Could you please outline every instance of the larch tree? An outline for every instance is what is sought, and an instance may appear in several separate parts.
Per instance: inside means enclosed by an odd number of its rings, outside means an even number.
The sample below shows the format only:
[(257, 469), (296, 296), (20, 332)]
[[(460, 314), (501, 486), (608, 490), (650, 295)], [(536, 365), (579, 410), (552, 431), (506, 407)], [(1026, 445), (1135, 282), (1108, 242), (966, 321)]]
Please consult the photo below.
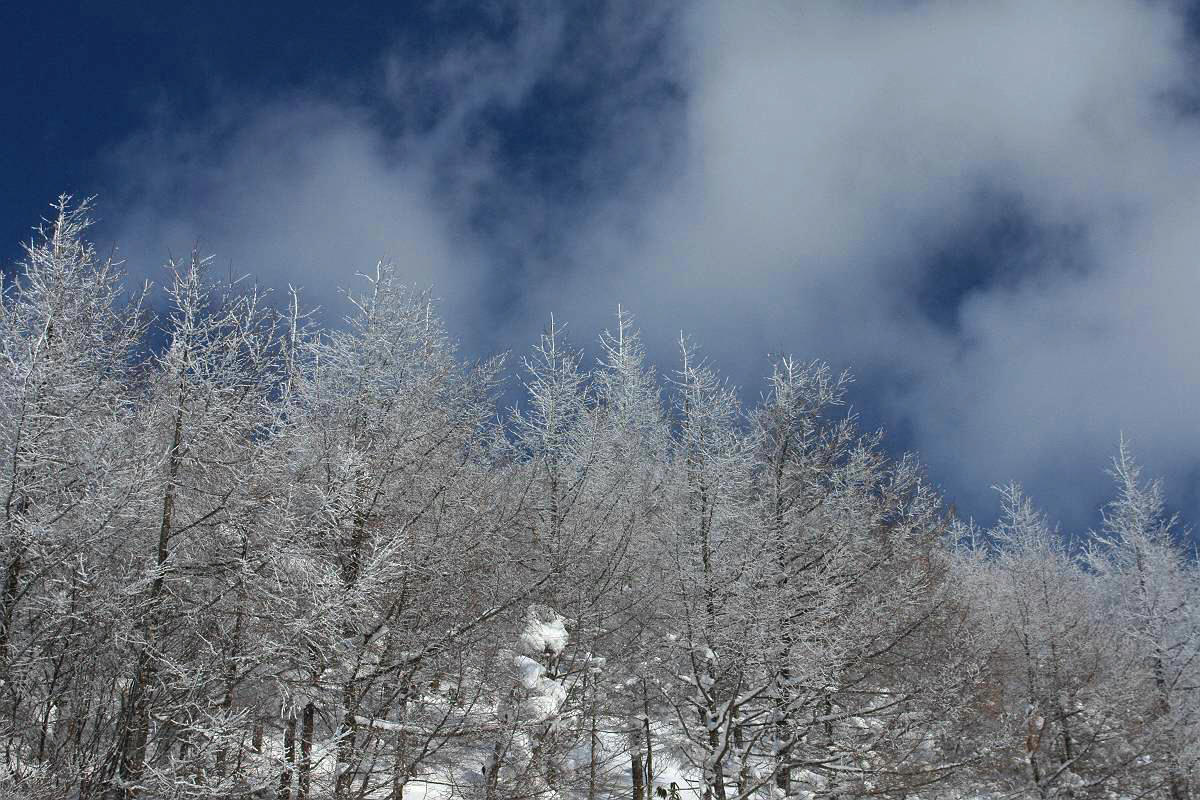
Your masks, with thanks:
[(130, 798), (142, 792), (192, 791), (202, 795), (223, 782), (231, 706), (225, 701), (243, 663), (240, 638), (246, 610), (236, 599), (245, 561), (232, 554), (248, 555), (246, 533), (260, 500), (251, 491), (272, 415), (267, 403), (276, 375), (271, 318), (257, 292), (218, 294), (207, 273), (208, 260), (194, 253), (186, 264), (170, 264), (169, 311), (164, 321), (165, 347), (149, 361), (138, 417), (137, 448), (156, 469), (137, 499), (141, 518), (126, 533), (130, 569), (124, 588), (114, 597), (121, 619), (118, 641), (132, 665), (124, 680), (112, 754), (104, 782), (106, 798)]
[(759, 619), (745, 590), (760, 543), (744, 534), (755, 532), (745, 500), (750, 488), (752, 443), (742, 431), (743, 413), (734, 389), (698, 357), (695, 348), (681, 336), (679, 366), (673, 379), (674, 409), (679, 421), (673, 455), (667, 530), (668, 624), (675, 628), (666, 633), (672, 653), (667, 667), (682, 677), (671, 686), (677, 721), (691, 745), (685, 753), (699, 771), (704, 800), (726, 800), (729, 774), (740, 771), (738, 741), (744, 705), (753, 695), (748, 686), (747, 664), (757, 660)]
[(1117, 497), (1104, 508), (1102, 530), (1093, 534), (1089, 562), (1107, 593), (1123, 639), (1133, 648), (1134, 660), (1125, 673), (1129, 681), (1130, 701), (1125, 740), (1146, 763), (1137, 765), (1138, 783), (1150, 791), (1162, 791), (1173, 800), (1191, 798), (1200, 762), (1200, 698), (1195, 697), (1200, 681), (1200, 619), (1197, 615), (1200, 587), (1194, 565), (1175, 531), (1177, 520), (1165, 512), (1161, 482), (1144, 480), (1124, 438), (1109, 470), (1116, 483)]
[[(457, 737), (461, 739), (480, 700), (481, 632), (528, 597), (528, 588), (490, 580), (506, 563), (502, 543), (512, 511), (497, 491), (486, 448), (495, 362), (463, 369), (428, 296), (412, 293), (399, 283), (394, 268), (380, 264), (365, 295), (351, 297), (355, 309), (346, 329), (307, 341), (291, 386), (284, 437), (290, 485), (284, 537), (298, 579), (308, 584), (296, 627), (291, 695), (303, 707), (287, 711), (297, 800), (309, 798), (316, 760), (332, 762), (332, 785), (321, 789), (340, 799), (370, 796), (383, 789), (399, 800), (408, 784)], [(326, 721), (325, 748), (318, 747), (318, 717)], [(284, 767), (290, 791), (292, 766)], [(293, 731), (298, 710), (302, 729)]]
[(90, 781), (102, 756), (108, 711), (104, 644), (112, 634), (103, 593), (113, 590), (110, 553), (134, 513), (132, 500), (147, 479), (148, 464), (130, 455), (134, 408), (126, 367), (136, 356), (144, 329), (139, 297), (125, 298), (118, 261), (100, 257), (85, 237), (90, 224), (90, 204), (62, 196), (54, 206), (54, 215), (25, 248), (25, 257), (0, 298), (0, 473), (3, 484), (3, 585), (0, 591), (0, 708), (6, 769), (19, 781), (41, 781), (47, 797), (68, 791), (72, 783)]
[(1042, 797), (1067, 797), (1119, 788), (1123, 763), (1111, 747), (1120, 735), (1117, 702), (1124, 650), (1119, 633), (1108, 621), (1097, 590), (1060, 533), (1052, 529), (1017, 485), (1003, 487), (1001, 517), (995, 528), (974, 537), (978, 547), (992, 551), (989, 559), (967, 558), (955, 573), (965, 594), (974, 594), (970, 603), (976, 626), (991, 643), (986, 666), (990, 690), (980, 721), (987, 724), (978, 734), (977, 751), (991, 754), (979, 768), (993, 783)]

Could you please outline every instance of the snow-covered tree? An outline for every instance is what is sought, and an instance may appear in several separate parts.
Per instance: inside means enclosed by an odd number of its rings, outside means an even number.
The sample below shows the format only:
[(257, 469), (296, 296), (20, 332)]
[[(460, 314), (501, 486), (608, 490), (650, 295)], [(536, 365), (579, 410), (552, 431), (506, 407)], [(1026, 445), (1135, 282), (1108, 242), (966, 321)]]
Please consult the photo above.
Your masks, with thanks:
[(246, 562), (230, 554), (246, 552), (257, 506), (255, 473), (272, 417), (267, 403), (275, 377), (270, 318), (256, 292), (218, 295), (207, 274), (207, 260), (194, 253), (186, 264), (170, 264), (169, 312), (164, 322), (165, 348), (149, 361), (138, 416), (137, 446), (155, 472), (138, 497), (140, 519), (126, 532), (130, 572), (116, 598), (121, 619), (118, 640), (129, 661), (128, 674), (124, 677), (112, 759), (104, 779), (106, 798), (131, 798), (145, 786), (164, 793), (223, 782), (231, 704), (224, 701), (244, 664), (240, 638), (248, 609), (234, 599)]
[(397, 268), (379, 264), (343, 323), (322, 329), (292, 295), (285, 311), (245, 284), (215, 280), (199, 253), (169, 269), (163, 310), (125, 295), (118, 264), (88, 244), (89, 206), (62, 198), (0, 293), (0, 470), (5, 496), (0, 547), (0, 797), (95, 800), (274, 797), (278, 800), (603, 800), (899, 797), (1192, 798), (1200, 765), (1200, 575), (1155, 482), (1146, 482), (1123, 442), (1112, 465), (1118, 493), (1085, 548), (1050, 525), (1016, 486), (1003, 489), (1000, 522), (987, 530), (954, 519), (914, 456), (888, 457), (881, 432), (862, 432), (844, 406), (850, 378), (819, 361), (776, 360), (761, 400), (753, 408), (681, 337), (681, 363), (662, 385), (629, 315), (620, 308), (590, 367), (553, 318), (521, 370), (523, 396), (508, 414), (496, 414), (502, 361), (464, 362), (427, 294), (404, 286)]
[(1175, 531), (1177, 521), (1165, 512), (1161, 483), (1144, 479), (1123, 438), (1111, 469), (1118, 496), (1104, 509), (1102, 530), (1094, 534), (1089, 561), (1109, 598), (1108, 609), (1118, 622), (1122, 641), (1133, 650), (1134, 658), (1125, 673), (1130, 692), (1126, 733), (1127, 741), (1144, 763), (1138, 765), (1135, 784), (1177, 800), (1191, 797), (1200, 763), (1200, 699), (1194, 694), (1200, 683), (1200, 618), (1197, 614), (1200, 587), (1194, 566)]
[[(331, 762), (334, 798), (366, 797), (386, 785), (396, 798), (453, 737), (465, 733), (489, 645), (479, 640), (483, 628), (506, 612), (522, 607), (531, 590), (505, 564), (510, 510), (484, 449), (496, 363), (462, 367), (428, 296), (411, 292), (400, 284), (394, 268), (382, 264), (368, 280), (368, 294), (351, 297), (356, 309), (346, 328), (305, 342), (298, 371), (291, 379), (286, 424), (280, 435), (288, 461), (289, 500), (284, 511), (283, 546), (289, 553), (302, 596), (295, 628), (286, 726), (291, 730), (296, 712), (301, 720), (297, 774), (298, 797), (307, 791), (316, 759)], [(317, 718), (336, 721), (324, 734), (327, 749), (317, 747)]]
[(0, 299), (0, 474), (4, 488), (2, 561), (4, 573), (0, 602), (0, 708), (5, 764), (14, 781), (45, 778), (47, 792), (65, 792), (72, 781), (89, 781), (102, 756), (105, 717), (106, 641), (113, 635), (104, 594), (118, 585), (110, 555), (136, 511), (132, 500), (144, 485), (149, 465), (131, 454), (134, 404), (126, 367), (140, 346), (143, 329), (139, 297), (125, 298), (118, 262), (100, 256), (84, 236), (91, 223), (89, 202), (75, 204), (65, 195), (54, 205), (54, 215), (25, 248), (25, 257)]
[(986, 687), (980, 698), (980, 722), (973, 745), (989, 783), (1041, 797), (1072, 797), (1119, 788), (1125, 753), (1120, 725), (1121, 680), (1128, 663), (1121, 636), (1108, 617), (1094, 582), (1069, 550), (1067, 540), (1050, 526), (1017, 485), (1009, 485), (1001, 490), (1001, 520), (989, 532), (967, 532), (976, 544), (956, 565), (955, 579), (966, 596), (975, 626), (987, 642)]

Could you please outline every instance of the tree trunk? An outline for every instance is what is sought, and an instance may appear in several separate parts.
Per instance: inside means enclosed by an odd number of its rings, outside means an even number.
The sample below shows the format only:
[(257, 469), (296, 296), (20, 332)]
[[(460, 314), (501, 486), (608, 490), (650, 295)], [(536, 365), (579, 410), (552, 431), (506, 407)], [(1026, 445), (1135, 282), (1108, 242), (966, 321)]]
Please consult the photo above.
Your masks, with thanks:
[[(228, 659), (225, 678), (226, 686), (221, 706), (226, 721), (232, 710), (237, 676), (236, 657), (239, 648), (240, 632), (242, 621), (242, 612), (240, 608), (235, 622), (234, 643), (234, 651)], [(226, 746), (223, 742), (216, 753), (216, 770), (218, 777), (222, 778), (226, 777), (227, 764), (228, 758)]]
[(648, 695), (645, 678), (642, 682), (643, 690), (643, 713), (644, 735), (646, 744), (645, 779), (646, 790), (649, 798), (652, 800), (654, 788), (654, 770), (653, 749), (648, 702)]
[[(711, 782), (711, 787), (713, 791), (713, 796), (718, 800), (726, 800), (726, 792), (723, 768), (720, 762), (714, 758), (720, 754), (720, 733), (716, 730), (709, 731), (709, 739), (710, 753), (714, 756), (713, 771)], [(709, 712), (715, 714), (715, 708)]]
[(7, 566), (3, 594), (0, 600), (0, 667), (1, 675), (7, 672), (9, 660), (9, 650), (11, 639), (11, 632), (15, 613), (15, 609), (23, 567), (22, 555), (23, 547), (15, 541), (15, 537), (10, 537), (11, 557)]
[(183, 400), (181, 387), (179, 403), (175, 414), (171, 447), (168, 457), (167, 481), (164, 493), (155, 565), (155, 576), (151, 586), (146, 620), (144, 626), (144, 641), (138, 655), (135, 678), (131, 689), (124, 729), (117, 736), (121, 744), (117, 769), (117, 784), (110, 788), (108, 796), (114, 800), (123, 800), (136, 796), (135, 784), (143, 775), (149, 731), (151, 683), (157, 679), (157, 664), (152, 651), (156, 646), (159, 610), (165, 586), (165, 566), (168, 559), (176, 495), (176, 483), (180, 467), (183, 417)]
[(343, 689), (343, 700), (344, 712), (339, 731), (335, 771), (334, 800), (346, 800), (349, 796), (354, 777), (354, 761), (356, 748), (357, 726), (354, 716), (355, 699), (352, 682), (348, 682)]
[(311, 755), (313, 740), (315, 720), (315, 704), (310, 701), (305, 707), (303, 711), (301, 737), (301, 755), (299, 767), (297, 800), (308, 800), (311, 783)]
[(295, 742), (296, 734), (296, 719), (295, 714), (291, 713), (288, 718), (284, 733), (284, 747), (285, 753), (284, 762), (280, 775), (279, 787), (277, 793), (277, 800), (290, 800), (292, 777), (292, 770), (296, 760)]
[(597, 782), (597, 751), (598, 739), (597, 716), (597, 702), (595, 688), (596, 681), (594, 678), (589, 682), (585, 673), (584, 681), (585, 693), (589, 687), (591, 691), (589, 707), (589, 764), (587, 796), (588, 800), (596, 800)]
[(486, 775), (485, 790), (485, 794), (486, 800), (498, 800), (498, 777), (500, 772), (502, 759), (504, 754), (504, 748), (502, 742), (498, 739), (494, 746), (493, 757), (489, 768)]
[(395, 750), (393, 758), (393, 784), (391, 800), (403, 800), (404, 789), (409, 777), (409, 767), (407, 763), (408, 747), (408, 735), (403, 726), (407, 720), (408, 700), (412, 687), (405, 681), (400, 690), (400, 699), (398, 711), (398, 720), (401, 724), (401, 728), (396, 732), (395, 743)]

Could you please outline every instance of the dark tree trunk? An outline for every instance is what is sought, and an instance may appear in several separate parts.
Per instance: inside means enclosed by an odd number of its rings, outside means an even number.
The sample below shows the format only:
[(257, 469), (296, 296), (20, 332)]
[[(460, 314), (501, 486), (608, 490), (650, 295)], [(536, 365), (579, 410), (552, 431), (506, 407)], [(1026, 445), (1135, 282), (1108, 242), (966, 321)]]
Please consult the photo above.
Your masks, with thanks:
[(301, 737), (301, 755), (299, 767), (297, 800), (308, 800), (311, 784), (311, 754), (314, 734), (315, 716), (315, 705), (310, 701), (303, 709)]
[(151, 585), (144, 631), (144, 641), (138, 655), (137, 668), (128, 703), (128, 714), (123, 716), (124, 728), (118, 735), (119, 757), (116, 771), (117, 782), (106, 795), (114, 800), (125, 800), (136, 795), (136, 784), (143, 774), (149, 733), (151, 684), (157, 679), (157, 663), (152, 652), (156, 646), (160, 609), (165, 587), (165, 573), (169, 550), (176, 496), (176, 484), (180, 467), (183, 424), (183, 400), (182, 395), (174, 419), (171, 448), (169, 452), (166, 488), (164, 492), (155, 564), (157, 572)]
[(290, 800), (291, 793), (292, 771), (296, 761), (296, 752), (295, 748), (296, 728), (297, 721), (294, 713), (291, 713), (287, 721), (284, 733), (284, 740), (285, 760), (281, 770), (279, 786), (277, 793), (277, 800)]

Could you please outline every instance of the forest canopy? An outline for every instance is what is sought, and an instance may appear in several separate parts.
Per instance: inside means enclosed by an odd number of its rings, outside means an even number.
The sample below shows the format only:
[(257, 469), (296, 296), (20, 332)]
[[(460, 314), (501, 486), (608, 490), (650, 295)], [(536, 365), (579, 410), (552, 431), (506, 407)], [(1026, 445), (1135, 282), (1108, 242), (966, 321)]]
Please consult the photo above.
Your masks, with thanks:
[(1110, 465), (1115, 488), (1098, 530), (1064, 537), (1014, 484), (1000, 490), (1001, 519), (989, 529), (955, 518), (913, 455), (893, 459), (844, 407), (849, 378), (821, 362), (779, 357), (752, 408), (684, 336), (676, 363), (660, 376), (648, 364), (633, 320), (621, 311), (599, 341), (600, 359), (588, 364), (554, 320), (518, 364), (523, 400), (497, 416), (503, 359), (472, 363), (459, 356), (429, 294), (402, 284), (398, 270), (383, 263), (348, 291), (355, 311), (342, 326), (322, 330), (293, 297), (279, 303), (212, 273), (201, 255), (168, 264), (167, 309), (157, 312), (88, 241), (89, 205), (62, 198), (4, 287), (0, 316), (0, 476), (4, 489), (0, 607), (0, 796), (43, 798), (532, 799), (685, 798), (1192, 798), (1200, 778), (1200, 577), (1156, 481), (1146, 479), (1124, 440)]

